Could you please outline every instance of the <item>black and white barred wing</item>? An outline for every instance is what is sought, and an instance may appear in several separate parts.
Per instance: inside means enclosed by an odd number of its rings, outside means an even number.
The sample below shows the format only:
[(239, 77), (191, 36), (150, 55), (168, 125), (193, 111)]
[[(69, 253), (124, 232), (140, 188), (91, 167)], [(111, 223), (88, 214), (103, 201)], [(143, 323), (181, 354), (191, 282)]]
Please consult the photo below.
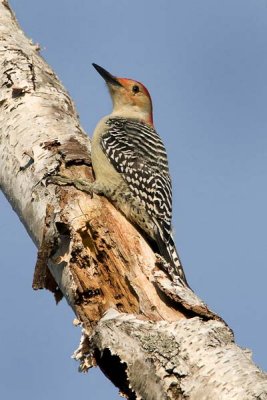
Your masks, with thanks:
[(128, 120), (121, 118), (110, 118), (106, 123), (111, 127), (102, 137), (101, 145), (104, 152), (115, 169), (120, 173), (135, 197), (138, 198), (158, 227), (161, 238), (164, 242), (168, 242), (171, 231), (172, 195), (171, 181), (170, 179), (166, 152), (163, 143), (154, 129), (148, 125), (132, 120)]

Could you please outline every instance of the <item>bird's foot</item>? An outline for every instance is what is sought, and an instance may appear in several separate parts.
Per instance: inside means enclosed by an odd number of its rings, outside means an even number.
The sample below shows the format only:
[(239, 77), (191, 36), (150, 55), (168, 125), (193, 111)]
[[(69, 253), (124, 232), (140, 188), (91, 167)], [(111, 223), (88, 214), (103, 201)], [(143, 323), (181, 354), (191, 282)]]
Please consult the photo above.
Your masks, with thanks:
[(93, 183), (85, 180), (79, 179), (74, 179), (61, 175), (52, 175), (54, 176), (50, 176), (47, 180), (47, 184), (55, 184), (61, 186), (73, 186), (77, 189), (82, 191), (88, 194), (92, 197), (93, 195)]

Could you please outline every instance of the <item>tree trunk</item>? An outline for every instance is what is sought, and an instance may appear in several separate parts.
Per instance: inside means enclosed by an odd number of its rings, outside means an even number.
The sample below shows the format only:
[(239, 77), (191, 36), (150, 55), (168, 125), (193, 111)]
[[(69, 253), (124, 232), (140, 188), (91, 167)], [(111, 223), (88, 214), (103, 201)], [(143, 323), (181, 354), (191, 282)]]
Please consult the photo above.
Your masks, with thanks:
[(39, 55), (37, 46), (23, 35), (6, 0), (0, 0), (0, 77), (1, 81), (0, 104), (0, 182), (1, 188), (38, 248), (38, 254), (33, 283), (34, 289), (46, 288), (54, 292), (57, 302), (64, 295), (82, 327), (81, 345), (74, 355), (80, 362), (81, 371), (85, 371), (97, 364), (102, 370), (129, 399), (196, 399), (200, 400), (229, 399), (267, 399), (267, 376), (254, 365), (249, 352), (241, 349), (234, 343), (233, 334), (221, 318), (212, 312), (192, 291), (170, 277), (149, 246), (135, 229), (105, 198), (93, 195), (93, 198), (71, 186), (59, 186), (48, 181), (51, 176), (59, 174), (74, 178), (93, 179), (90, 158), (90, 142), (80, 126), (73, 103), (54, 73)]

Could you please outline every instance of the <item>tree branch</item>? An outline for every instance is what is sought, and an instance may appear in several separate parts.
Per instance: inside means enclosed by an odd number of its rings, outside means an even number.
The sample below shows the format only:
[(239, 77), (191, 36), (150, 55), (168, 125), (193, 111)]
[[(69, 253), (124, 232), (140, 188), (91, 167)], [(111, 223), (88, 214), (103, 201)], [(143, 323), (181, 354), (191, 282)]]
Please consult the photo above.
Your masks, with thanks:
[(38, 54), (39, 48), (26, 38), (20, 29), (6, 1), (0, 0), (0, 67), (1, 71), (0, 114), (1, 133), (0, 142), (0, 186), (38, 248), (38, 255), (33, 284), (34, 289), (47, 288), (54, 292), (57, 300), (64, 295), (82, 325), (83, 333), (81, 344), (75, 355), (84, 371), (97, 364), (108, 377), (131, 399), (267, 399), (266, 376), (252, 362), (248, 353), (234, 344), (232, 333), (220, 317), (214, 313), (189, 289), (180, 282), (171, 279), (145, 240), (125, 218), (104, 198), (97, 196), (92, 197), (70, 186), (61, 187), (48, 182), (51, 175), (60, 174), (73, 178), (93, 179), (90, 158), (90, 141), (80, 126), (73, 103), (54, 73)]

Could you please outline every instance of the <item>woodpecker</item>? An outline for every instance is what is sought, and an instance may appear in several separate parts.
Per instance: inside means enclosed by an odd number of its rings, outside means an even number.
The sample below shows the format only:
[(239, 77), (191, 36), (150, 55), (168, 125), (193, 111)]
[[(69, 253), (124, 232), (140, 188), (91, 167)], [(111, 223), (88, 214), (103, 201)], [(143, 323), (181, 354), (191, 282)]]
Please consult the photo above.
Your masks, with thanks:
[(100, 120), (95, 129), (92, 140), (92, 163), (95, 176), (95, 181), (92, 188), (93, 192), (104, 195), (124, 214), (126, 218), (141, 230), (150, 241), (156, 243), (159, 253), (168, 264), (172, 276), (178, 277), (188, 286), (181, 262), (175, 247), (171, 229), (172, 211), (172, 187), (166, 151), (162, 141), (154, 128), (153, 121), (152, 101), (148, 90), (140, 82), (129, 79), (116, 77), (98, 65), (93, 63), (94, 67), (106, 82), (113, 102), (113, 110), (110, 115), (106, 116)]

